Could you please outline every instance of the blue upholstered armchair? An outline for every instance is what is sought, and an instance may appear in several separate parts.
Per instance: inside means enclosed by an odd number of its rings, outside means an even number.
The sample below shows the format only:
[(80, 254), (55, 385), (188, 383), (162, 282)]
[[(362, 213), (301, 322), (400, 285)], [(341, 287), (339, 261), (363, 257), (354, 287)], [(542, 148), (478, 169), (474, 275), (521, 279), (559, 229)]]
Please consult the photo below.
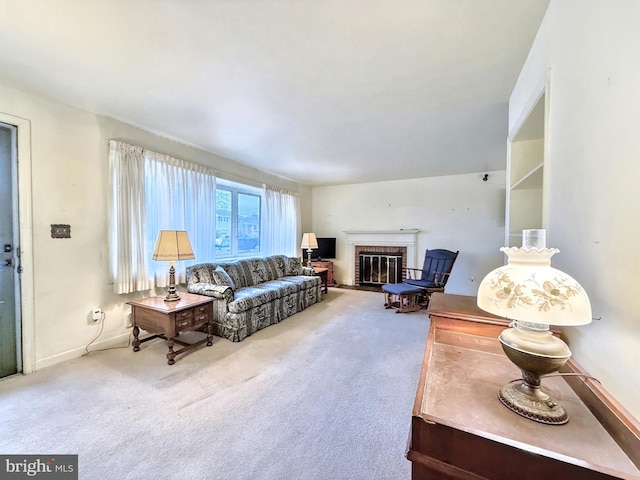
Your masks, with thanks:
[(444, 292), (446, 285), (459, 252), (455, 252), (443, 249), (435, 249), (425, 251), (423, 269), (407, 268), (407, 276), (404, 282), (409, 285), (420, 287), (424, 290), (424, 302), (428, 303), (430, 294), (434, 292)]

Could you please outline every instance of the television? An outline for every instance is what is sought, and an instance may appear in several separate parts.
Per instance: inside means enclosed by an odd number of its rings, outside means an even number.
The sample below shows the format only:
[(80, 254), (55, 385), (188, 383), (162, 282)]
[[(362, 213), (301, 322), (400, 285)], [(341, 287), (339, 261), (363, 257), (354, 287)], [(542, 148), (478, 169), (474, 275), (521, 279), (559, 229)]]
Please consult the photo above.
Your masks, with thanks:
[(336, 258), (336, 237), (331, 238), (325, 237), (323, 238), (317, 237), (318, 249), (313, 249), (311, 256), (313, 260), (334, 259)]

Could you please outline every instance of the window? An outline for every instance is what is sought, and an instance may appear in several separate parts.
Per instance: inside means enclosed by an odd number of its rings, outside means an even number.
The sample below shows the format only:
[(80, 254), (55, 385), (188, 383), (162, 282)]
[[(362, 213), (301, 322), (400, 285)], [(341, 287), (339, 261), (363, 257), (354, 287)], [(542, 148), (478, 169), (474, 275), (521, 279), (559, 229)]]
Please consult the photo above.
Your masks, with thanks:
[(111, 183), (109, 206), (109, 245), (110, 269), (115, 293), (121, 294), (167, 286), (167, 267), (161, 262), (150, 261), (159, 230), (187, 230), (196, 258), (195, 260), (180, 262), (175, 266), (177, 283), (186, 282), (185, 267), (194, 263), (212, 262), (216, 259), (231, 260), (238, 257), (274, 255), (279, 254), (296, 256), (298, 251), (300, 214), (298, 194), (269, 186), (260, 188), (216, 178), (212, 169), (115, 140), (109, 140), (109, 164)]
[(216, 258), (247, 256), (255, 256), (261, 252), (261, 213), (262, 197), (261, 190), (244, 185), (219, 179), (216, 186), (215, 225), (216, 236), (215, 241)]

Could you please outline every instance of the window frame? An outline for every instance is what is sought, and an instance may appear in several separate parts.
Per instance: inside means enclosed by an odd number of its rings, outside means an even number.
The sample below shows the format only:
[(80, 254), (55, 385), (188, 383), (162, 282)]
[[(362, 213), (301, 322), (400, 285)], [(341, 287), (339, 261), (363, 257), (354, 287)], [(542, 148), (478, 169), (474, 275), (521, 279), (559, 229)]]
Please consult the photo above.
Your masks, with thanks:
[[(262, 225), (263, 221), (265, 200), (264, 197), (264, 189), (255, 187), (238, 182), (217, 178), (216, 183), (215, 207), (216, 217), (218, 216), (217, 197), (217, 190), (227, 191), (231, 193), (230, 228), (230, 250), (228, 254), (214, 247), (214, 259), (219, 260), (232, 261), (236, 259), (244, 258), (259, 257), (263, 256), (264, 248), (264, 238)], [(239, 236), (238, 217), (238, 195), (250, 195), (258, 198), (259, 205), (258, 206), (259, 217), (258, 226), (258, 250), (244, 253), (239, 252), (238, 243)], [(214, 241), (217, 241), (218, 235), (218, 222), (216, 218), (215, 223), (215, 237)]]

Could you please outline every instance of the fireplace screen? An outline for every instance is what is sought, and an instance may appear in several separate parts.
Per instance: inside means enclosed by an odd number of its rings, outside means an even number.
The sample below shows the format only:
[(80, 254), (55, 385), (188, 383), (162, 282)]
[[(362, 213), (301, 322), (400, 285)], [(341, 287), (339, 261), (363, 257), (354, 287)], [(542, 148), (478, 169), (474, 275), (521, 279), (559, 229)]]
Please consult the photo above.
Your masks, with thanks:
[(380, 285), (392, 283), (402, 283), (402, 259), (403, 257), (401, 253), (365, 252), (359, 254), (360, 273), (359, 280), (359, 285), (363, 286), (370, 285)]

